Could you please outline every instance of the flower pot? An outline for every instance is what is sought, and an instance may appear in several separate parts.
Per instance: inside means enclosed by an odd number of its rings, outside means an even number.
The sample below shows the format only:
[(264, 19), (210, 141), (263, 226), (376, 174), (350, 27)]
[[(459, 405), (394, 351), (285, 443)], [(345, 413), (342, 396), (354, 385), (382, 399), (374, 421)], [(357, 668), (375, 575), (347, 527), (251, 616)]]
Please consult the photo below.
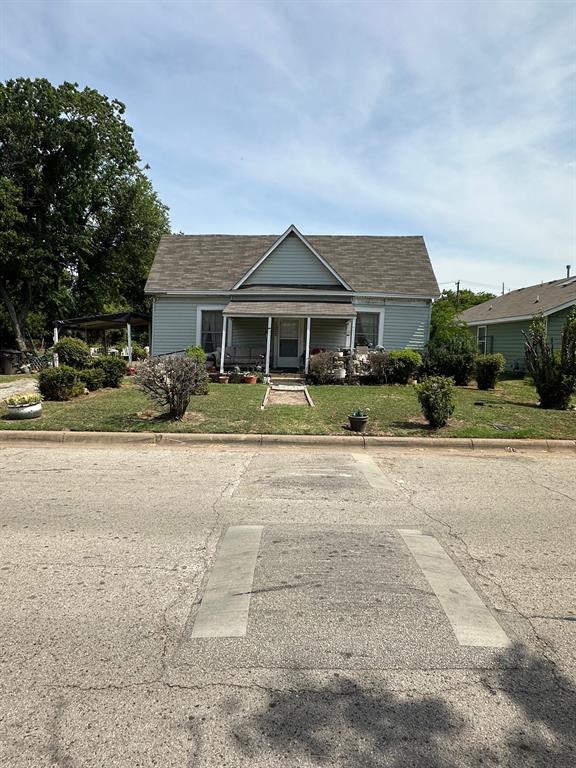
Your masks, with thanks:
[(221, 384), (228, 384), (229, 380), (229, 376), (227, 375), (220, 375), (218, 378), (218, 382)]
[(243, 379), (245, 384), (256, 384), (257, 382), (257, 377), (254, 375), (245, 375)]
[(214, 383), (218, 383), (220, 375), (219, 373), (215, 372), (210, 372), (208, 375), (211, 382)]
[(368, 419), (368, 416), (355, 416), (349, 415), (349, 421), (351, 430), (356, 432), (363, 433), (365, 432)]
[(334, 379), (338, 381), (344, 380), (346, 377), (346, 369), (344, 368), (336, 368), (334, 372)]
[(35, 404), (12, 406), (8, 406), (8, 415), (10, 419), (18, 420), (31, 419), (40, 417), (42, 412), (42, 403), (33, 403)]

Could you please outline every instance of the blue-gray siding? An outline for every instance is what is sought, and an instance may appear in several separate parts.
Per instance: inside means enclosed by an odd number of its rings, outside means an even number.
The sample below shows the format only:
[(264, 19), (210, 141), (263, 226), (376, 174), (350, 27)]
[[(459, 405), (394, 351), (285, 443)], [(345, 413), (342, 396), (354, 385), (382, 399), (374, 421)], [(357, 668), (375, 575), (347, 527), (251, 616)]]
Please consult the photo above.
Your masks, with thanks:
[(290, 234), (264, 261), (245, 282), (245, 285), (337, 285), (341, 286), (341, 284), (313, 253), (308, 249), (296, 235)]
[(429, 305), (415, 304), (387, 304), (385, 308), (384, 321), (384, 330), (382, 343), (385, 349), (390, 350), (395, 349), (410, 348), (419, 350), (424, 348), (428, 341), (430, 309)]
[(153, 304), (153, 328), (151, 350), (152, 355), (166, 354), (179, 351), (197, 343), (197, 310), (198, 306), (214, 304), (219, 307), (223, 305), (222, 299), (208, 298), (199, 299), (182, 297), (157, 297)]
[(347, 323), (345, 320), (331, 319), (312, 319), (311, 324), (310, 349), (325, 348), (329, 350), (337, 350), (346, 345), (346, 337)]
[(228, 321), (231, 323), (231, 345), (241, 347), (252, 347), (265, 346), (267, 337), (267, 318), (232, 318)]

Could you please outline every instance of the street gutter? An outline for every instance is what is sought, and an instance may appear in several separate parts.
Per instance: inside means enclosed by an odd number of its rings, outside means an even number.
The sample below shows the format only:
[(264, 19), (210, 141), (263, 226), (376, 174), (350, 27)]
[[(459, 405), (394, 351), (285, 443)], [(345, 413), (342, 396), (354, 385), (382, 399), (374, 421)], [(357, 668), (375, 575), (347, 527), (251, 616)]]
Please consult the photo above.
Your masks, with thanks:
[(412, 449), (500, 450), (507, 452), (529, 451), (552, 452), (576, 452), (576, 440), (465, 438), (382, 437), (365, 435), (291, 435), (269, 434), (142, 433), (130, 432), (95, 432), (0, 430), (0, 447), (10, 445), (24, 445), (35, 446), (41, 444), (57, 445), (116, 446), (129, 446), (188, 447), (212, 445), (263, 446), (289, 446), (305, 448), (330, 447), (361, 449), (393, 448)]

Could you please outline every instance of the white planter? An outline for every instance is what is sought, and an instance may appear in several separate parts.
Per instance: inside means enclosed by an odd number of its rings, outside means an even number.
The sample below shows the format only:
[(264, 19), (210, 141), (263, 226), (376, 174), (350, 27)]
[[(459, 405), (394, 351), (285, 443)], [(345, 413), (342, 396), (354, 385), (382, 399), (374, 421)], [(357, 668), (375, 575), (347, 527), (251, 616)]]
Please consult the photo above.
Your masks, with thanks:
[(8, 406), (8, 415), (10, 419), (16, 420), (31, 419), (40, 417), (42, 412), (42, 403), (35, 403), (30, 405)]
[(345, 368), (339, 368), (334, 371), (334, 378), (337, 380), (341, 380), (345, 379), (346, 375), (346, 371)]

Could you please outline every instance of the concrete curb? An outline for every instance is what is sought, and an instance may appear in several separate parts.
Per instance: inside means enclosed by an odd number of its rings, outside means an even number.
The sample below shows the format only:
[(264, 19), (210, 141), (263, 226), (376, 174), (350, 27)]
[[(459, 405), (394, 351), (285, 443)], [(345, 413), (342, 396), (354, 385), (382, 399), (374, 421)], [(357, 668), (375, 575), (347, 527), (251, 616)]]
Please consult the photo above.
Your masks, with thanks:
[(90, 432), (53, 431), (0, 430), (0, 445), (5, 444), (33, 445), (38, 444), (89, 445), (141, 445), (175, 447), (214, 444), (264, 446), (294, 446), (303, 447), (328, 446), (344, 448), (397, 448), (463, 450), (500, 450), (510, 452), (524, 451), (557, 452), (561, 451), (576, 452), (576, 440), (561, 440), (461, 438), (384, 437), (356, 435), (300, 435), (176, 433)]

